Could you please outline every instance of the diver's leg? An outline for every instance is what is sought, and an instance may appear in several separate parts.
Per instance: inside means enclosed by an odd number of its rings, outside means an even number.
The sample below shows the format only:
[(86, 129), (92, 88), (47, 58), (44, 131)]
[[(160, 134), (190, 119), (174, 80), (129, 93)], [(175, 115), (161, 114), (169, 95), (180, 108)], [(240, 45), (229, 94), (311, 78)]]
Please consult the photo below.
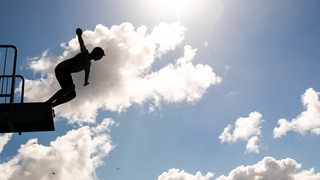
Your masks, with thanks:
[(57, 99), (57, 100), (52, 103), (52, 107), (55, 107), (62, 104), (70, 101), (76, 97), (76, 93), (74, 89), (72, 90), (74, 91), (68, 91), (70, 92), (66, 93), (62, 96)]
[(75, 86), (73, 82), (71, 74), (69, 71), (67, 66), (62, 62), (63, 63), (58, 64), (55, 70), (56, 77), (62, 89), (60, 90), (51, 97), (47, 102), (52, 104), (53, 107), (69, 101), (75, 97), (71, 98), (75, 92)]
[(63, 96), (64, 91), (65, 90), (61, 89), (57, 91), (51, 98), (46, 101), (46, 103), (50, 103), (51, 104), (55, 101), (60, 97)]
[(62, 97), (67, 95), (65, 94), (73, 93), (71, 92), (75, 91), (75, 86), (73, 85), (69, 87), (64, 89), (61, 89), (54, 94), (51, 98), (46, 101), (46, 103), (52, 103), (57, 100), (61, 98), (64, 98)]

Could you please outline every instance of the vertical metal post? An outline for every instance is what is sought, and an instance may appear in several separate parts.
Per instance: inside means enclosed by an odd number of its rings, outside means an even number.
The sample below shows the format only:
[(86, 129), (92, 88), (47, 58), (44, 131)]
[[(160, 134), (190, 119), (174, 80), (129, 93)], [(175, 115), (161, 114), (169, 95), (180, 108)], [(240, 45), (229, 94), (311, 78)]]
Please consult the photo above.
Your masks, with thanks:
[[(3, 77), (7, 74), (5, 74), (6, 66), (8, 52), (8, 48), (5, 48), (5, 52), (3, 60), (3, 67), (2, 71), (1, 86), (1, 94), (3, 94), (4, 92), (3, 93), (4, 88), (7, 89), (7, 87), (8, 83), (5, 84), (5, 79), (7, 79)], [(5, 104), (7, 100), (7, 97), (4, 98)], [(6, 93), (7, 93), (6, 89), (5, 92)]]
[(14, 58), (13, 67), (12, 76), (11, 89), (10, 100), (10, 104), (13, 105), (14, 101), (15, 85), (16, 72), (17, 56), (18, 51), (16, 47), (12, 45), (10, 45), (8, 46), (14, 49)]

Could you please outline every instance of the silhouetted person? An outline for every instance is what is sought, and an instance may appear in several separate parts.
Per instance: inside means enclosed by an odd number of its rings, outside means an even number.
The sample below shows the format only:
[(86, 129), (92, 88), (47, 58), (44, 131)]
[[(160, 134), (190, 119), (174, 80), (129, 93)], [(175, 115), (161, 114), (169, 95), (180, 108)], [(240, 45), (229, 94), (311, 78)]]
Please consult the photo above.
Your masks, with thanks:
[(84, 44), (82, 37), (82, 31), (80, 28), (76, 28), (76, 34), (77, 34), (81, 52), (72, 58), (63, 61), (56, 66), (55, 70), (55, 74), (58, 81), (61, 87), (61, 89), (54, 94), (47, 102), (53, 105), (51, 106), (54, 107), (67, 102), (71, 100), (76, 97), (75, 86), (72, 78), (71, 73), (75, 73), (84, 70), (85, 74), (84, 86), (86, 86), (90, 83), (88, 82), (90, 73), (91, 59), (96, 61), (101, 59), (105, 55), (104, 50), (100, 47), (95, 47), (90, 54)]

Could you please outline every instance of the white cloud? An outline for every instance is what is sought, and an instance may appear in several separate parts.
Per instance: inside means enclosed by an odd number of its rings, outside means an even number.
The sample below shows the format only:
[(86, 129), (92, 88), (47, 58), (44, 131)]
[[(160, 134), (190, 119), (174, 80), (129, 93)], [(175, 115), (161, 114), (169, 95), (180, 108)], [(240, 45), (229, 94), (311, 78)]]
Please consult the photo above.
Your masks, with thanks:
[(184, 37), (184, 33), (186, 30), (186, 28), (182, 26), (178, 23), (174, 23), (170, 24), (166, 23), (161, 23), (153, 29), (152, 33), (148, 36), (147, 37), (151, 42), (157, 46), (157, 51), (156, 49), (157, 54), (161, 55), (164, 54), (170, 50), (174, 50), (178, 44), (179, 44), (183, 41)]
[[(112, 111), (122, 111), (134, 104), (141, 104), (150, 101), (157, 105), (162, 101), (171, 102), (194, 102), (200, 99), (207, 89), (212, 85), (221, 83), (221, 78), (215, 74), (210, 66), (202, 64), (193, 64), (193, 60), (196, 55), (196, 50), (189, 45), (185, 45), (183, 56), (172, 62), (157, 70), (153, 70), (152, 65), (163, 55), (181, 45), (184, 38), (185, 28), (177, 23), (161, 23), (157, 26), (148, 34), (146, 26), (142, 26), (135, 29), (130, 23), (124, 23), (117, 26), (113, 26), (109, 29), (101, 25), (97, 25), (94, 31), (84, 31), (83, 38), (89, 51), (96, 46), (100, 46), (106, 50), (106, 55), (101, 61), (91, 63), (90, 86), (83, 87), (84, 73), (72, 74), (76, 85), (77, 98), (57, 108), (56, 114), (68, 118), (70, 122), (94, 122), (98, 109), (104, 109)], [(54, 76), (54, 68), (57, 63), (73, 56), (79, 52), (79, 47), (76, 37), (67, 43), (61, 44), (66, 49), (61, 56), (56, 57), (48, 56), (47, 52), (41, 57), (31, 62), (30, 69), (35, 72), (41, 74), (40, 78), (29, 80), (26, 81), (25, 92), (25, 96), (28, 101), (45, 101), (60, 88)]]
[(297, 133), (303, 134), (310, 131), (312, 133), (318, 135), (320, 135), (320, 106), (319, 95), (320, 93), (309, 87), (301, 97), (301, 100), (304, 106), (305, 110), (299, 115), (290, 121), (289, 121), (285, 119), (279, 119), (278, 121), (279, 127), (274, 128), (273, 135), (274, 138), (279, 138), (282, 136), (287, 135), (285, 134), (289, 131), (299, 132)]
[(85, 180), (96, 179), (95, 171), (102, 163), (103, 158), (113, 149), (113, 147), (110, 136), (106, 134), (110, 126), (115, 124), (112, 119), (105, 119), (101, 124), (95, 127), (91, 127), (85, 126), (78, 129), (69, 131), (66, 135), (62, 136), (51, 142), (49, 146), (39, 144), (37, 139), (30, 139), (26, 144), (22, 145), (18, 151), (18, 154), (6, 162), (0, 163), (0, 179), (5, 180), (22, 179), (26, 180), (43, 179), (53, 179), (57, 180), (74, 179)]
[(0, 154), (2, 152), (4, 147), (10, 140), (12, 136), (12, 133), (8, 133), (0, 135)]
[(259, 146), (257, 145), (259, 140), (258, 136), (254, 136), (250, 138), (247, 143), (246, 148), (248, 152), (252, 152), (259, 153)]
[(262, 115), (258, 112), (253, 112), (249, 114), (249, 117), (240, 117), (235, 123), (235, 125), (234, 130), (232, 125), (228, 124), (228, 126), (224, 128), (223, 132), (220, 134), (219, 138), (223, 144), (223, 142), (233, 143), (236, 142), (240, 140), (244, 141), (248, 141), (247, 142), (246, 148), (247, 152), (252, 152), (259, 153), (259, 147), (257, 144), (259, 140), (260, 134), (261, 136), (261, 131)]
[(158, 178), (158, 180), (208, 180), (212, 178), (213, 177), (213, 173), (208, 172), (206, 175), (202, 175), (202, 173), (198, 171), (195, 175), (190, 174), (184, 171), (184, 170), (175, 169), (171, 169), (166, 172), (162, 173)]
[(320, 173), (316, 173), (314, 168), (312, 168), (308, 170), (304, 170), (300, 172), (295, 174), (294, 177), (295, 180), (304, 180), (302, 179), (311, 180), (319, 180), (320, 178)]
[[(308, 170), (304, 170), (298, 171), (301, 169), (302, 165), (298, 163), (293, 159), (289, 158), (278, 160), (272, 157), (264, 157), (262, 160), (255, 164), (246, 166), (242, 165), (237, 167), (229, 172), (228, 176), (222, 175), (216, 178), (216, 180), (277, 180), (300, 180), (304, 179), (311, 180), (320, 180), (320, 173), (315, 172), (314, 167)], [(206, 175), (202, 175), (201, 172), (198, 172), (194, 175), (184, 171), (185, 170), (181, 170), (173, 168), (161, 174), (158, 178), (158, 180), (209, 180), (213, 178), (214, 174), (209, 171)]]
[(259, 179), (268, 180), (303, 180), (301, 179), (315, 180), (320, 178), (320, 174), (314, 172), (314, 169), (307, 170), (303, 170), (300, 172), (296, 172), (301, 168), (301, 164), (299, 164), (293, 159), (289, 158), (277, 160), (272, 157), (266, 157), (256, 164), (248, 166), (240, 166), (234, 169), (226, 176), (222, 175), (215, 180), (255, 180)]

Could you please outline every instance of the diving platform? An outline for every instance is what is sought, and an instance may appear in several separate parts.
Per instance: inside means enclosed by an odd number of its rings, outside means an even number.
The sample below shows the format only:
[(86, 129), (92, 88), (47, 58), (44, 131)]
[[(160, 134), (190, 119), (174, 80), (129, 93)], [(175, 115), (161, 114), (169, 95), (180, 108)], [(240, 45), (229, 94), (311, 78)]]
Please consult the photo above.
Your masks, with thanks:
[(0, 133), (6, 133), (15, 132), (19, 133), (24, 132), (47, 131), (55, 131), (53, 120), (54, 114), (51, 105), (46, 103), (41, 103), (37, 102), (35, 103), (16, 103), (11, 106), (10, 104), (0, 104)]
[(17, 133), (21, 134), (23, 132), (50, 131), (54, 131), (54, 111), (51, 105), (47, 103), (43, 102), (24, 102), (24, 89), (25, 81), (23, 75), (16, 75), (17, 53), (17, 48), (12, 45), (0, 45), (0, 133)]

